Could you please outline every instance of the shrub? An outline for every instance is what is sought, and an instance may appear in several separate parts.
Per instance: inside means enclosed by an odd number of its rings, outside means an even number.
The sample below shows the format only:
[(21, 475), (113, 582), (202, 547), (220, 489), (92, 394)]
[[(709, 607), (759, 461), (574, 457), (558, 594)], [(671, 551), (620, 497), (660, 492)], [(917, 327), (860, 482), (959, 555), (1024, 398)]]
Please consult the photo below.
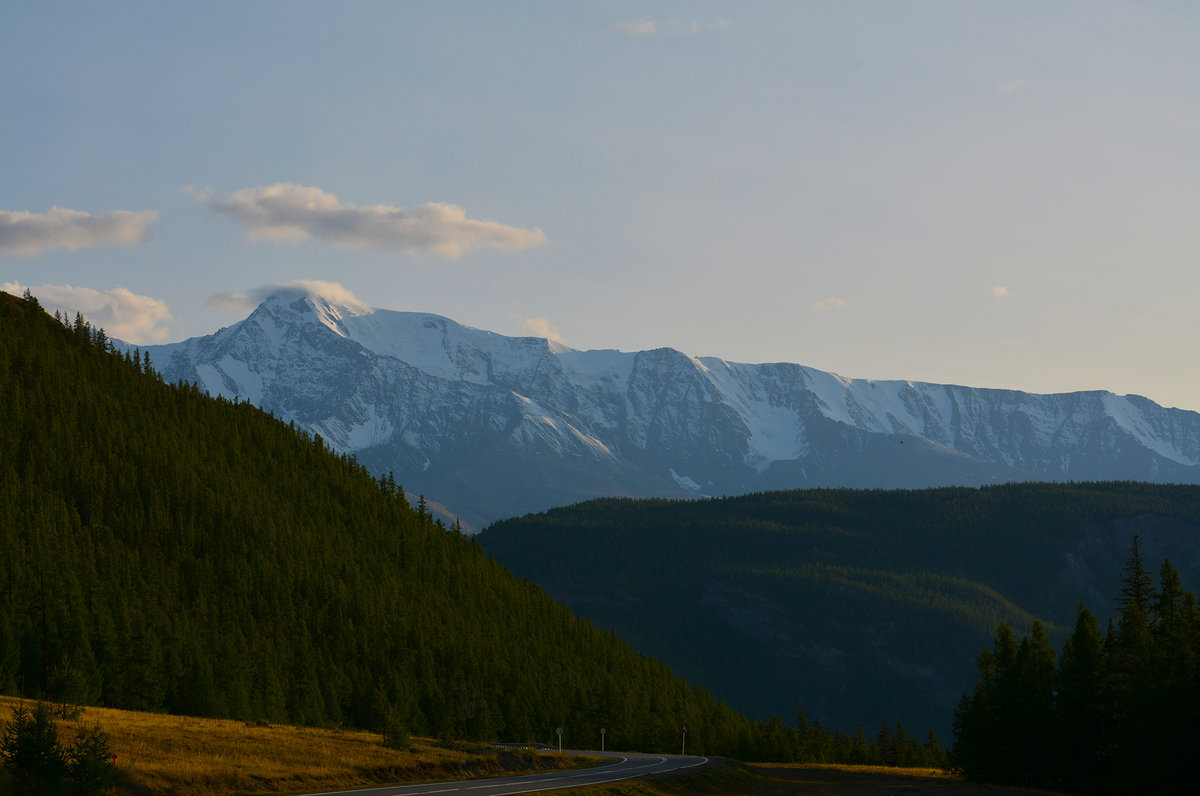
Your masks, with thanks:
[(383, 729), (383, 745), (389, 748), (405, 751), (410, 751), (412, 747), (411, 737), (407, 727), (401, 719), (398, 711), (390, 710), (386, 717)]
[(81, 729), (69, 749), (60, 744), (51, 708), (39, 701), (32, 710), (23, 704), (13, 708), (12, 717), (0, 730), (0, 757), (17, 787), (17, 792), (31, 796), (99, 796), (116, 785), (116, 772), (107, 738), (99, 727)]
[(93, 727), (82, 729), (66, 754), (69, 776), (73, 792), (79, 796), (104, 793), (116, 785), (116, 771), (107, 736), (97, 725)]
[(68, 767), (61, 747), (58, 742), (57, 730), (50, 708), (39, 701), (32, 710), (22, 704), (13, 708), (11, 720), (5, 724), (0, 732), (0, 758), (18, 786), (18, 792), (30, 794), (56, 794), (62, 791)]

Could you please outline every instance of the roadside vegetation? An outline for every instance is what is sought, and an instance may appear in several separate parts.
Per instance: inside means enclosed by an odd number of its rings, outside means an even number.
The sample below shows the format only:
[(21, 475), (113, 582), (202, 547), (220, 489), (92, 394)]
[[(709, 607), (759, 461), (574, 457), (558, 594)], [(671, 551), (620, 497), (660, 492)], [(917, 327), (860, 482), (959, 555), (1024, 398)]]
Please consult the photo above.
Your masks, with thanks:
[[(116, 793), (185, 796), (227, 796), (231, 794), (293, 794), (411, 782), (422, 782), (523, 773), (595, 765), (599, 759), (522, 751), (499, 750), (483, 744), (412, 737), (406, 751), (387, 747), (384, 733), (253, 723), (91, 707), (82, 709), (43, 702), (51, 709), (60, 742), (70, 745), (83, 730), (104, 734), (109, 755), (115, 755)], [(974, 784), (937, 769), (859, 765), (746, 763), (718, 759), (710, 765), (678, 775), (561, 791), (555, 794), (623, 796), (756, 796), (760, 794), (836, 794), (840, 796), (890, 793), (1006, 796), (1034, 792)], [(27, 796), (39, 792), (16, 782), (6, 770), (0, 769), (0, 795)], [(0, 722), (9, 721), (14, 708), (36, 704), (10, 697), (0, 697)]]
[(932, 769), (820, 764), (747, 764), (729, 762), (703, 768), (682, 777), (625, 781), (611, 785), (560, 791), (555, 791), (556, 796), (702, 796), (784, 796), (788, 794), (808, 794), (812, 796), (885, 796), (901, 793), (911, 796), (1024, 796), (1049, 792), (972, 783), (946, 772)]
[[(389, 748), (382, 733), (252, 723), (90, 707), (65, 720), (53, 705), (54, 723), (60, 742), (70, 746), (81, 734), (99, 732), (106, 738), (107, 757), (114, 755), (116, 782), (123, 792), (198, 796), (308, 792), (401, 782), (418, 782), (544, 770), (592, 764), (592, 760), (555, 755), (502, 751), (483, 744), (411, 738), (407, 750)], [(0, 772), (0, 793), (25, 796), (41, 792), (39, 781), (19, 779), (6, 768)], [(10, 722), (14, 708), (34, 709), (36, 703), (0, 696), (0, 723)], [(62, 790), (45, 792), (77, 793), (66, 780)]]

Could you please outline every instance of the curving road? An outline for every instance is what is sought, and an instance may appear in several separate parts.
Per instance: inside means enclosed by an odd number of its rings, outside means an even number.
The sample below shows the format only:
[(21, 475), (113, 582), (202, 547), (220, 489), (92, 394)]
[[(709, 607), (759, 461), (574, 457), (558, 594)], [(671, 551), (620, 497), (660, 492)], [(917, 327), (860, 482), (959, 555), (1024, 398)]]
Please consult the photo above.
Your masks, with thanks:
[(397, 785), (361, 788), (343, 791), (325, 792), (318, 796), (423, 796), (437, 794), (468, 794), (472, 796), (506, 796), (510, 794), (523, 794), (608, 783), (655, 774), (672, 772), (699, 766), (708, 762), (708, 758), (687, 756), (564, 750), (564, 754), (612, 758), (615, 762), (592, 768), (550, 772), (541, 774), (414, 785)]

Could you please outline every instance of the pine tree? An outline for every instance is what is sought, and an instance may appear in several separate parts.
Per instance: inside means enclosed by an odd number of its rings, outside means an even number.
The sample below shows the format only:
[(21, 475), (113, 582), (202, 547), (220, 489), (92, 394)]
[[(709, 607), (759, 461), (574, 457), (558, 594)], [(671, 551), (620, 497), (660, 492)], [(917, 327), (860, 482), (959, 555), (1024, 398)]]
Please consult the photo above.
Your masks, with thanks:
[(1200, 721), (1200, 685), (1198, 679), (1195, 634), (1200, 625), (1194, 595), (1183, 589), (1178, 573), (1169, 560), (1164, 560), (1160, 570), (1159, 590), (1154, 602), (1153, 613), (1157, 620), (1152, 630), (1153, 646), (1151, 681), (1153, 690), (1153, 744), (1164, 763), (1150, 773), (1150, 779), (1164, 792), (1170, 790), (1181, 791), (1183, 783), (1200, 780), (1200, 763), (1193, 752), (1195, 729)]
[(1135, 534), (1132, 538), (1129, 555), (1126, 559), (1122, 573), (1118, 604), (1123, 612), (1132, 603), (1142, 615), (1149, 619), (1152, 602), (1154, 598), (1153, 583), (1151, 577), (1145, 568), (1144, 561), (1140, 548), (1140, 537)]
[(1104, 639), (1094, 615), (1081, 603), (1078, 608), (1074, 631), (1064, 644), (1059, 664), (1056, 716), (1053, 728), (1058, 741), (1053, 748), (1059, 764), (1059, 778), (1066, 787), (1081, 790), (1091, 787), (1100, 766), (1108, 719), (1103, 710), (1103, 692), (1105, 685), (1105, 662)]
[(1023, 762), (1019, 764), (1014, 760), (1014, 769), (1021, 765), (1022, 771), (1019, 779), (1031, 784), (1045, 782), (1055, 764), (1054, 721), (1053, 711), (1056, 676), (1055, 654), (1044, 625), (1039, 619), (1032, 624), (1030, 637), (1022, 639), (1012, 675), (1012, 690), (1016, 693), (1012, 725), (1018, 737), (1019, 756)]
[(977, 659), (978, 677), (972, 692), (963, 695), (954, 716), (954, 728), (955, 740), (951, 755), (952, 764), (969, 778), (1001, 782), (1008, 781), (1006, 759), (1011, 756), (1011, 744), (1005, 718), (1005, 676), (1015, 662), (1016, 646), (1011, 628), (1004, 622), (997, 627), (993, 650), (982, 650)]

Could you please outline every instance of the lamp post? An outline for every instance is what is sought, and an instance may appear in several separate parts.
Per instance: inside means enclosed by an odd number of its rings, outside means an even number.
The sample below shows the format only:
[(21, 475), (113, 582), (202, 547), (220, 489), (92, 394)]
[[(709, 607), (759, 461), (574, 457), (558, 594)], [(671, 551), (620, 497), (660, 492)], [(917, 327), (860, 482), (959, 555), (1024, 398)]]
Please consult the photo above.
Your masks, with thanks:
[(562, 740), (563, 730), (562, 726), (557, 728), (558, 742), (558, 751), (560, 755), (562, 752)]
[(601, 746), (601, 751), (605, 751), (605, 742), (606, 728), (601, 728), (600, 731), (602, 741)]
[(686, 736), (688, 729), (685, 724), (681, 729), (682, 734), (681, 755), (686, 755)]

